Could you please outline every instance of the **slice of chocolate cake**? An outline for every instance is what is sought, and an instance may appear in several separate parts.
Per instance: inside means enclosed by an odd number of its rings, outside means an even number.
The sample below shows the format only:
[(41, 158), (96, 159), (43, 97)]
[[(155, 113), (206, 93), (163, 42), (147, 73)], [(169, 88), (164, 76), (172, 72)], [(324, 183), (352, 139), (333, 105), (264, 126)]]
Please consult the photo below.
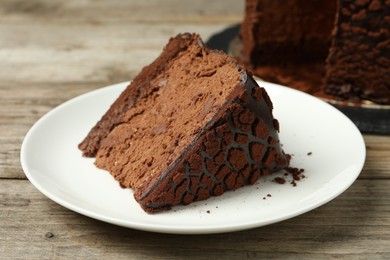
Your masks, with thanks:
[(272, 173), (288, 166), (290, 158), (282, 151), (278, 137), (279, 123), (272, 115), (272, 104), (265, 90), (259, 87), (250, 75), (231, 57), (221, 52), (208, 49), (198, 35), (185, 33), (171, 39), (159, 57), (149, 66), (145, 67), (114, 103), (81, 144), (80, 148), (86, 156), (96, 156), (96, 165), (112, 174), (122, 187), (134, 189), (134, 197), (146, 212), (154, 212), (168, 209), (173, 206), (206, 199), (257, 181), (260, 176)]

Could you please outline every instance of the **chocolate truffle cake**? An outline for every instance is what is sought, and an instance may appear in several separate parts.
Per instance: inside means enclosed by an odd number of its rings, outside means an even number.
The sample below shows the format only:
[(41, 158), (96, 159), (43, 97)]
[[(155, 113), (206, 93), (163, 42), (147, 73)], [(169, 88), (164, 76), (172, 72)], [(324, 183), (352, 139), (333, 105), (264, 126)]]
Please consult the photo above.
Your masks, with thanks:
[(283, 1), (267, 0), (246, 0), (245, 16), (241, 28), (240, 38), (241, 42), (238, 58), (251, 70), (258, 76), (265, 80), (291, 86), (315, 95), (331, 95), (331, 98), (356, 102), (363, 100), (369, 100), (378, 104), (390, 104), (390, 0), (287, 0)]
[(282, 0), (246, 0), (246, 11), (241, 29), (241, 38), (243, 46), (241, 58), (252, 66), (256, 67), (262, 65), (282, 65), (286, 63), (306, 63), (326, 59), (329, 48), (331, 39), (330, 35), (333, 28), (333, 21), (335, 16), (336, 4), (336, 0)]
[(257, 181), (260, 176), (270, 174), (288, 166), (290, 157), (282, 151), (278, 136), (279, 123), (272, 115), (272, 103), (265, 90), (259, 87), (248, 72), (243, 69), (233, 58), (221, 52), (207, 48), (198, 35), (185, 33), (171, 39), (159, 57), (142, 71), (123, 92), (79, 146), (85, 156), (96, 156), (95, 164), (100, 168), (109, 171), (122, 187), (134, 189), (134, 198), (146, 212), (155, 212), (171, 208), (173, 206), (206, 199)]
[(379, 104), (390, 104), (390, 0), (366, 0), (354, 1), (340, 0), (337, 11), (335, 29), (329, 54), (326, 62), (325, 92), (334, 96), (340, 97), (344, 99), (357, 98), (374, 101)]

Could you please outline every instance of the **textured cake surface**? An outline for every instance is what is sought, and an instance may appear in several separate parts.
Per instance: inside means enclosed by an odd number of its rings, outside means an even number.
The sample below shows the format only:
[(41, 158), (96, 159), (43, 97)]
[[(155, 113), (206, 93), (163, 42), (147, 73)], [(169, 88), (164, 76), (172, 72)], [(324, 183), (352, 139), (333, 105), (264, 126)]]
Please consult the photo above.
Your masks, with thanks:
[(371, 100), (380, 104), (390, 104), (390, 1), (381, 0), (351, 1), (340, 1), (340, 6), (338, 10), (334, 36), (327, 62), (326, 73), (326, 80), (325, 89), (326, 93), (348, 99), (357, 99), (361, 98)]
[[(250, 65), (255, 67), (259, 65), (278, 65), (292, 63), (302, 63), (315, 61), (326, 58), (330, 44), (331, 37), (330, 36), (332, 30), (336, 7), (336, 1), (320, 0), (287, 0), (283, 1), (267, 0), (246, 0), (246, 12), (242, 24), (240, 37), (243, 44), (241, 51), (241, 58)], [(280, 58), (275, 59), (275, 57), (284, 57)]]
[[(335, 99), (352, 101), (358, 103), (362, 100), (369, 100), (379, 104), (390, 104), (390, 82), (389, 78), (390, 50), (390, 2), (386, 0), (325, 0), (305, 1), (295, 0), (283, 1), (259, 0), (247, 0), (245, 17), (242, 24), (240, 36), (242, 45), (239, 59), (243, 62), (258, 76), (265, 80), (291, 86), (315, 95)], [(270, 28), (280, 28), (273, 31)]]
[[(264, 89), (260, 88), (248, 73), (240, 67), (234, 59), (226, 54), (208, 49), (197, 34), (182, 34), (171, 39), (158, 59), (143, 70), (114, 103), (108, 111), (91, 131), (90, 136), (101, 136), (99, 143), (87, 136), (79, 147), (90, 149), (83, 154), (88, 156), (96, 154), (95, 164), (100, 168), (107, 170), (124, 187), (134, 189), (134, 197), (146, 212), (160, 211), (178, 205), (206, 199), (257, 181), (260, 176), (288, 167), (289, 157), (282, 151), (278, 137), (279, 125), (272, 115), (272, 103)], [(106, 127), (102, 134), (95, 130)], [(120, 117), (112, 121), (111, 116)], [(156, 67), (158, 72), (152, 73)]]
[(279, 128), (278, 122), (273, 118), (271, 112), (272, 104), (264, 89), (260, 88), (252, 78), (248, 78), (239, 88), (240, 93), (227, 106), (220, 110), (194, 140), (179, 159), (167, 170), (157, 182), (147, 183), (135, 193), (135, 197), (147, 212), (179, 204), (187, 204), (195, 201), (207, 199), (211, 196), (218, 196), (228, 190), (234, 190), (248, 184), (254, 184), (260, 177), (287, 167), (289, 162), (289, 156), (285, 155), (281, 148), (277, 132)]

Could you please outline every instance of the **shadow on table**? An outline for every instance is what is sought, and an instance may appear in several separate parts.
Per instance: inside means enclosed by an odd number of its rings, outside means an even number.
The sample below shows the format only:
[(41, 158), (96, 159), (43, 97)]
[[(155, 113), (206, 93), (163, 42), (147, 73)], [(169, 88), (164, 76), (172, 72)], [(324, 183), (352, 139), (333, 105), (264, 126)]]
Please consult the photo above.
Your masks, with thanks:
[(240, 30), (240, 24), (236, 24), (224, 29), (224, 30), (213, 35), (206, 41), (206, 45), (211, 48), (221, 50), (228, 54), (230, 46), (230, 45), (233, 40), (236, 39), (239, 34)]

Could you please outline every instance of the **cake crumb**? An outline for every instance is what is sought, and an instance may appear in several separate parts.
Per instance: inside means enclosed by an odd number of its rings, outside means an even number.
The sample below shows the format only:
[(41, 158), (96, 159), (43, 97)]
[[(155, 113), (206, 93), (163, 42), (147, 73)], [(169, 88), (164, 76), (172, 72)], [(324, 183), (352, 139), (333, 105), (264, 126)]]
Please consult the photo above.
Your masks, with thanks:
[(312, 152), (308, 152), (307, 154), (308, 156), (312, 155)]
[(279, 177), (275, 177), (274, 180), (276, 182), (279, 184), (283, 184), (287, 181), (283, 178)]
[[(288, 182), (294, 187), (297, 186), (297, 182), (306, 177), (303, 173), (304, 171), (304, 169), (302, 168), (286, 167), (284, 170), (287, 172), (283, 175), (285, 176), (288, 176), (290, 173), (292, 177), (292, 180)], [(312, 153), (310, 152), (309, 152), (308, 155)], [(277, 182), (276, 179), (275, 181)]]
[(293, 179), (295, 180), (299, 180), (302, 178), (297, 174), (293, 174)]
[(205, 211), (209, 214), (210, 214), (210, 210)]

